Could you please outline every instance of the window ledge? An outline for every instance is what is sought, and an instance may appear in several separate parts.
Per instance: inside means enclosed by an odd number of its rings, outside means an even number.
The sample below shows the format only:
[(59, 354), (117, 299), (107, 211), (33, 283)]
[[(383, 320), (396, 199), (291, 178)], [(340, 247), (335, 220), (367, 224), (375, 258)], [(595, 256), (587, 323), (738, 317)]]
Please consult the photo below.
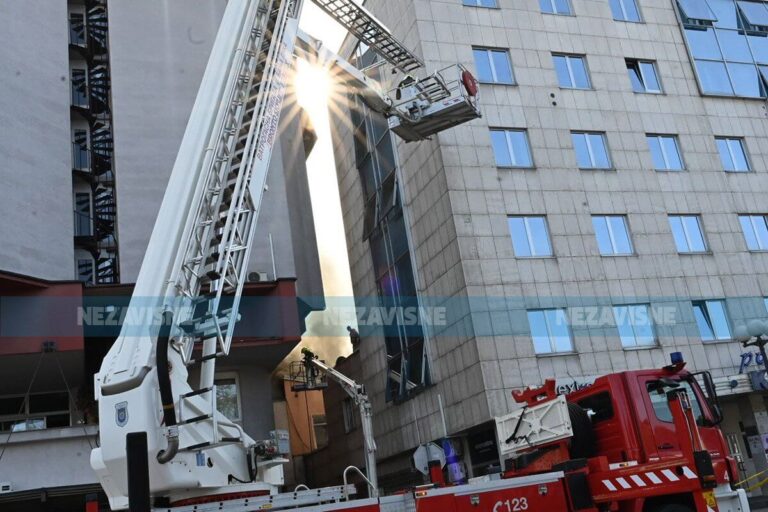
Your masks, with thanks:
[(553, 13), (541, 11), (539, 12), (543, 15), (553, 16), (570, 17), (574, 18), (578, 16), (574, 13)]
[(736, 342), (736, 340), (735, 340), (731, 338), (727, 339), (723, 339), (709, 340), (706, 341), (702, 339), (701, 341), (703, 345), (708, 345), (727, 344), (731, 344)]
[(567, 90), (574, 91), (572, 90), (581, 91), (595, 91), (597, 90), (593, 87), (581, 88), (583, 87), (575, 87), (559, 86), (560, 91), (561, 90)]
[(653, 168), (652, 170), (656, 172), (668, 173), (687, 172), (688, 170), (687, 168), (675, 169), (659, 169)]
[(706, 251), (692, 252), (678, 252), (678, 255), (687, 256), (698, 256), (702, 255), (707, 256), (712, 256), (713, 252), (710, 250)]
[(547, 353), (536, 354), (534, 355), (538, 358), (548, 358), (564, 356), (579, 356), (578, 352), (574, 351), (571, 351), (567, 352), (557, 352)]
[(748, 253), (763, 254), (768, 254), (768, 249), (748, 249), (747, 251)]
[(478, 79), (478, 83), (481, 85), (488, 85), (509, 86), (516, 86), (519, 85), (515, 82), (510, 83), (502, 82), (492, 82), (482, 81)]
[(555, 260), (558, 258), (557, 257), (553, 255), (551, 256), (515, 256), (515, 259), (522, 260)]
[(611, 258), (627, 258), (636, 257), (639, 255), (636, 253), (629, 253), (625, 254), (621, 253), (623, 254), (600, 254), (600, 257)]
[(614, 21), (623, 23), (640, 24), (645, 24), (647, 23), (643, 20), (636, 20), (638, 21), (633, 20), (629, 20), (619, 19), (613, 18)]
[(749, 174), (753, 172), (753, 170), (752, 169), (742, 170), (728, 170), (724, 169), (723, 171), (727, 174)]
[(663, 91), (634, 91), (633, 89), (634, 94), (639, 95), (643, 95), (662, 96), (666, 96), (667, 94)]
[(617, 171), (617, 168), (613, 167), (604, 168), (600, 167), (578, 167), (579, 172), (580, 171), (593, 171), (604, 172), (602, 171), (608, 172)]
[(534, 171), (536, 170), (536, 166), (501, 166), (497, 165), (497, 169), (500, 170), (519, 170)]
[(626, 347), (622, 346), (623, 350), (631, 352), (632, 351), (642, 351), (656, 349), (660, 348), (660, 347), (657, 340), (656, 344), (652, 345), (635, 346), (631, 347)]

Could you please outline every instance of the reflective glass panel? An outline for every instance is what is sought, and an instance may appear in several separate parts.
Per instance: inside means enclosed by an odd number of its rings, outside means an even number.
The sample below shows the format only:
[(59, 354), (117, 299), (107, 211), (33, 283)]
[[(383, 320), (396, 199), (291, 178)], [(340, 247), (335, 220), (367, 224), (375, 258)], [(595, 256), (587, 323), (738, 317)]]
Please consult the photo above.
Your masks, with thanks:
[(757, 98), (764, 95), (764, 89), (756, 67), (752, 64), (744, 64), (728, 63), (727, 66), (730, 73), (735, 93), (740, 96), (753, 97)]
[(728, 95), (732, 95), (733, 92), (724, 62), (714, 62), (697, 60), (695, 63), (702, 89), (704, 93)]

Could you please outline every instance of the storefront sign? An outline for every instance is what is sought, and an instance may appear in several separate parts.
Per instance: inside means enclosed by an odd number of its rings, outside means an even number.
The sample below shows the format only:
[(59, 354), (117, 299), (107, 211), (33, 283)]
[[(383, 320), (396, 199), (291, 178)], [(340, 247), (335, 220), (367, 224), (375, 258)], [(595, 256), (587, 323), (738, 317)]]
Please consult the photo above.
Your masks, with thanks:
[(558, 379), (556, 382), (556, 391), (558, 395), (567, 395), (574, 392), (591, 386), (597, 377), (593, 376), (591, 377), (583, 377), (564, 379)]
[(759, 352), (752, 353), (750, 352), (746, 352), (741, 354), (741, 359), (739, 371), (740, 374), (745, 372), (745, 370), (753, 364), (759, 366), (764, 364), (763, 355)]
[(766, 373), (768, 373), (764, 370), (750, 371), (749, 374), (752, 385), (753, 390), (759, 391), (763, 391), (768, 390), (768, 381)]

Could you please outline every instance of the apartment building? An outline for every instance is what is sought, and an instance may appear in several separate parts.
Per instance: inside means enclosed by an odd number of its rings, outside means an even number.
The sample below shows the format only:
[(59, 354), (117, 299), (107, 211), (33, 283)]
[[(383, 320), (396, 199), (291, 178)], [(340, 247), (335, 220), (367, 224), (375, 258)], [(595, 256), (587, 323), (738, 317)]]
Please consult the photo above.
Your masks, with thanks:
[[(1, 74), (0, 149), (4, 164), (0, 173), (0, 235), (0, 401), (0, 510), (82, 510), (87, 496), (99, 499), (100, 489), (88, 461), (97, 440), (98, 418), (93, 396), (93, 376), (120, 329), (120, 314), (128, 303), (224, 9), (225, 0), (139, 0), (135, 1), (73, 0), (66, 2), (7, 2), (0, 21), (0, 61), (8, 73)], [(241, 309), (243, 319), (236, 330), (231, 357), (220, 360), (217, 378), (219, 408), (255, 438), (264, 440), (274, 428), (271, 372), (301, 339), (306, 314), (323, 306), (321, 299), (303, 300), (298, 297), (323, 297), (323, 292), (305, 164), (315, 140), (313, 128), (288, 95), (286, 111), (301, 113), (283, 119), (282, 134), (276, 145)]]
[[(562, 393), (590, 384), (597, 375), (666, 364), (671, 352), (681, 351), (691, 370), (710, 371), (716, 380), (725, 417), (722, 428), (746, 475), (766, 468), (768, 418), (762, 357), (735, 341), (749, 323), (768, 318), (768, 219), (763, 197), (768, 187), (768, 36), (768, 10), (761, 2), (716, 0), (369, 0), (365, 5), (434, 70), (460, 62), (472, 69), (480, 83), (483, 118), (416, 144), (405, 144), (387, 132), (387, 124), (352, 96), (332, 110), (335, 153), (355, 295), (359, 305), (420, 306), (418, 323), (401, 316), (384, 328), (361, 321), (360, 369), (374, 404), (382, 486), (389, 489), (421, 480), (409, 461), (419, 440), (443, 438), (443, 424), (463, 462), (466, 476), (481, 475), (498, 462), (492, 420), (516, 407), (509, 391), (555, 378)], [(342, 52), (366, 68), (376, 59), (371, 51), (348, 40)], [(385, 81), (389, 75), (385, 67), (373, 73)]]

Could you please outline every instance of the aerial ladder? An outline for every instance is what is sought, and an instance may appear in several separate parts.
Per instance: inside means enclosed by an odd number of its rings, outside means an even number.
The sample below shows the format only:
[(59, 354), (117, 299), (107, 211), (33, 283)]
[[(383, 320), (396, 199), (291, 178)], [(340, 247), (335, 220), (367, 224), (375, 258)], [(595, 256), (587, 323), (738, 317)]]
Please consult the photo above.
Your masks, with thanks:
[[(114, 510), (146, 511), (144, 494), (176, 510), (224, 495), (239, 497), (227, 502), (227, 510), (253, 510), (254, 499), (268, 499), (269, 508), (334, 501), (344, 489), (292, 493), (289, 497), (272, 498), (283, 481), (284, 443), (278, 436), (254, 441), (241, 427), (216, 409), (215, 360), (229, 353), (269, 168), (294, 55), (316, 55), (335, 68), (350, 92), (358, 94), (372, 110), (387, 117), (391, 130), (407, 142), (422, 140), (448, 128), (478, 118), (477, 83), (469, 72), (460, 65), (419, 78), (415, 76), (423, 66), (419, 58), (397, 41), (381, 22), (352, 0), (313, 0), (323, 10), (384, 59), (402, 85), (391, 91), (298, 30), (303, 0), (230, 0), (225, 10), (134, 289), (121, 332), (94, 378), (100, 416), (100, 444), (91, 454), (91, 463)], [(199, 365), (200, 381), (190, 385), (188, 367)]]

